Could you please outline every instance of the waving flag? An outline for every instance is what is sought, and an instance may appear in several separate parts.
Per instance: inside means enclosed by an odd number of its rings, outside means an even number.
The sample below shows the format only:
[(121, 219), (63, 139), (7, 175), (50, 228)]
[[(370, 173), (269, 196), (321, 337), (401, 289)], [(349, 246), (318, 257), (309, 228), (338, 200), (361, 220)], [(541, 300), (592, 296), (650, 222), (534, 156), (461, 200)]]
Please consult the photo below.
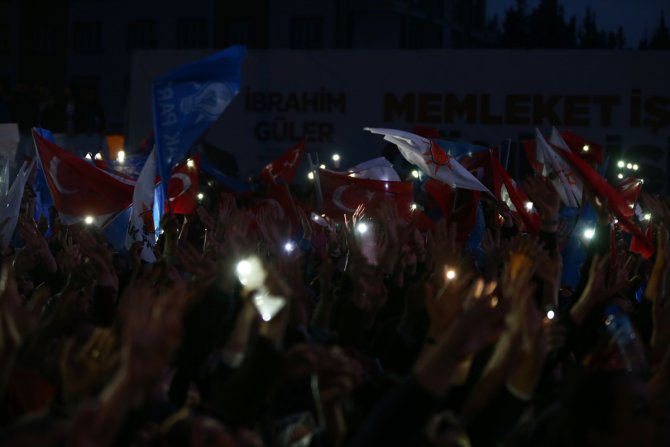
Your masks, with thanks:
[(487, 150), (488, 152), (489, 148), (482, 146), (469, 143), (449, 140), (438, 139), (437, 142), (442, 149), (447, 152), (447, 154), (460, 160), (464, 157), (471, 157), (476, 154)]
[(352, 214), (360, 204), (365, 205), (368, 210), (373, 210), (377, 208), (384, 198), (389, 198), (395, 201), (400, 215), (406, 217), (410, 215), (413, 196), (413, 186), (411, 182), (399, 182), (364, 179), (327, 170), (320, 170), (319, 173), (324, 202), (324, 208), (326, 213), (333, 218), (340, 218), (344, 214)]
[(403, 156), (408, 162), (418, 167), (427, 175), (454, 187), (491, 193), (480, 181), (452, 157), (447, 154), (435, 141), (404, 131), (391, 129), (364, 128), (372, 133), (384, 135), (384, 139), (396, 145)]
[[(154, 131), (156, 143), (158, 171), (162, 179), (168, 178), (173, 166), (183, 160), (201, 135), (217, 120), (238, 92), (241, 78), (241, 65), (246, 53), (246, 48), (242, 46), (232, 46), (204, 60), (184, 65), (163, 75), (153, 82), (153, 109)], [(167, 191), (167, 182), (163, 182), (164, 191)]]
[(379, 157), (359, 164), (347, 170), (347, 171), (350, 176), (354, 176), (358, 178), (388, 181), (401, 181), (400, 177), (393, 167), (393, 164), (383, 157)]
[(627, 208), (622, 209), (622, 211), (626, 217), (632, 217), (635, 213), (635, 206), (642, 189), (643, 183), (642, 179), (629, 177), (622, 181), (617, 188), (628, 205)]
[(205, 154), (200, 154), (200, 169), (215, 181), (227, 192), (239, 195), (247, 195), (251, 193), (251, 189), (249, 184), (240, 181), (223, 173), (207, 158)]
[[(583, 184), (580, 178), (576, 176), (572, 167), (566, 161), (561, 158), (545, 139), (536, 127), (536, 146), (538, 162), (542, 164), (543, 168), (542, 175), (550, 178), (556, 189), (562, 201), (566, 206), (575, 207), (580, 206), (581, 202), (583, 188)], [(555, 146), (565, 150), (570, 150), (563, 141), (561, 144)]]
[(264, 167), (259, 176), (261, 180), (271, 183), (275, 183), (278, 178), (290, 184), (293, 181), (305, 150), (305, 141), (302, 141), (287, 151), (279, 157)]
[(0, 232), (1, 243), (3, 248), (7, 248), (11, 241), (17, 224), (26, 183), (31, 172), (34, 167), (36, 159), (33, 159), (31, 163), (24, 162), (8, 192), (0, 201), (0, 223), (2, 226)]
[(48, 187), (62, 222), (66, 224), (75, 223), (87, 216), (93, 217), (95, 223), (99, 226), (104, 226), (113, 215), (127, 208), (132, 202), (132, 198), (135, 182), (126, 178), (98, 168), (75, 155), (66, 151), (55, 144), (45, 139), (37, 130), (33, 129), (33, 137), (38, 155), (47, 181)]
[(572, 132), (568, 131), (559, 132), (554, 126), (550, 138), (550, 143), (560, 147), (564, 147), (556, 141), (563, 141), (566, 147), (570, 149), (573, 153), (578, 154), (591, 162), (602, 164), (604, 161), (604, 156), (605, 152), (603, 146), (582, 137)]
[(197, 195), (199, 188), (199, 178), (200, 154), (196, 154), (194, 157), (189, 159), (185, 162), (178, 165), (173, 169), (171, 179), (170, 177), (168, 188), (168, 194), (171, 210), (176, 214), (190, 214), (195, 211), (197, 204)]
[(144, 244), (140, 256), (142, 260), (153, 263), (156, 259), (153, 250), (155, 242), (155, 233), (153, 213), (154, 193), (154, 189), (156, 181), (156, 161), (155, 150), (153, 150), (148, 157), (137, 180), (133, 193), (133, 202), (125, 242), (125, 248), (130, 249), (133, 244), (140, 241)]

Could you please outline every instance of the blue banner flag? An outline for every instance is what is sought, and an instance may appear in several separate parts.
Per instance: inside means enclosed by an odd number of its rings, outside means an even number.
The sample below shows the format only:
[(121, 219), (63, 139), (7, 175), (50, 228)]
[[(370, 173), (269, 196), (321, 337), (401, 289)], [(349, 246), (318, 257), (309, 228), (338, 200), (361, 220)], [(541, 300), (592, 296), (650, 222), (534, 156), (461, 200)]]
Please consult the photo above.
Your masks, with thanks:
[(239, 90), (241, 79), (241, 65), (246, 54), (246, 46), (232, 46), (208, 58), (184, 65), (161, 76), (154, 81), (152, 90), (154, 131), (158, 161), (158, 168), (165, 194), (172, 167), (183, 160), (203, 133), (216, 121), (233, 99)]

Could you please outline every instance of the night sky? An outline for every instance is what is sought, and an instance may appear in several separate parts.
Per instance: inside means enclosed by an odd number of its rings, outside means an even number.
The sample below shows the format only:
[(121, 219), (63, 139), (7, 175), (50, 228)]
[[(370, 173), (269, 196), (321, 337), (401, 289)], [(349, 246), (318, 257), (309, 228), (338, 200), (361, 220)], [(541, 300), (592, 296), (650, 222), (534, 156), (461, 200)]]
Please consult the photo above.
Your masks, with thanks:
[[(568, 19), (573, 15), (577, 16), (578, 24), (580, 24), (587, 6), (596, 11), (596, 17), (599, 28), (614, 32), (619, 25), (623, 26), (626, 37), (626, 46), (636, 48), (639, 42), (645, 35), (645, 30), (649, 36), (658, 24), (661, 11), (665, 11), (666, 23), (670, 20), (670, 0), (558, 0), (564, 6), (566, 19)], [(516, 3), (515, 0), (493, 0), (486, 3), (488, 16), (498, 14), (502, 23), (505, 10)], [(538, 4), (540, 0), (528, 0), (530, 11)]]

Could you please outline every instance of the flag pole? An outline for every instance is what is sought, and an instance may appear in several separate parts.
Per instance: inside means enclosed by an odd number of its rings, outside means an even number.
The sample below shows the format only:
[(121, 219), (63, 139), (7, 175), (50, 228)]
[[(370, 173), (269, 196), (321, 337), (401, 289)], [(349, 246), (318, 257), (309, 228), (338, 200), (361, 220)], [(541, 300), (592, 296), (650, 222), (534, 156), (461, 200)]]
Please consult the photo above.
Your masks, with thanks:
[[(310, 170), (314, 176), (315, 186), (317, 194), (317, 206), (320, 212), (323, 212), (323, 199), (318, 169), (316, 169), (312, 159), (311, 154), (308, 153), (308, 159), (310, 166)], [(318, 162), (318, 154), (317, 156), (317, 164)]]
[(509, 158), (511, 150), (511, 138), (508, 138), (507, 143), (507, 148), (506, 153), (504, 166), (506, 171), (508, 170)]

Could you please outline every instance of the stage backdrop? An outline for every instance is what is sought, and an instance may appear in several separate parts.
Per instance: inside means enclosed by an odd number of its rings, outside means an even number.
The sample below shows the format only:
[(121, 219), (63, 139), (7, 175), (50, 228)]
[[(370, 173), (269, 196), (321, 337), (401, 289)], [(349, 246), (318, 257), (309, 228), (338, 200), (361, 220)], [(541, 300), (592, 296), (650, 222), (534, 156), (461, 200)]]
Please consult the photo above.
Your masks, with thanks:
[[(552, 124), (563, 130), (570, 129), (603, 144), (640, 164), (648, 181), (664, 183), (670, 158), (665, 155), (670, 149), (670, 52), (540, 50), (536, 51), (500, 50), (330, 50), (324, 51), (254, 50), (249, 53), (243, 68), (243, 83), (239, 94), (206, 136), (207, 140), (237, 155), (242, 175), (253, 172), (306, 136), (310, 151), (319, 153), (322, 160), (335, 152), (341, 153), (344, 167), (379, 155), (385, 145), (380, 137), (362, 131), (362, 127), (388, 127), (409, 130), (416, 124), (439, 128), (456, 139), (497, 144), (511, 138), (530, 137), (535, 126), (548, 133)], [(181, 64), (208, 56), (213, 51), (137, 51), (133, 57), (127, 127), (128, 146), (135, 148), (151, 129), (151, 81), (160, 74)]]

